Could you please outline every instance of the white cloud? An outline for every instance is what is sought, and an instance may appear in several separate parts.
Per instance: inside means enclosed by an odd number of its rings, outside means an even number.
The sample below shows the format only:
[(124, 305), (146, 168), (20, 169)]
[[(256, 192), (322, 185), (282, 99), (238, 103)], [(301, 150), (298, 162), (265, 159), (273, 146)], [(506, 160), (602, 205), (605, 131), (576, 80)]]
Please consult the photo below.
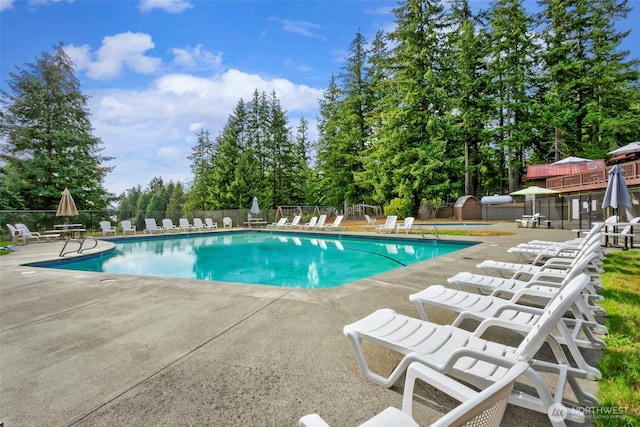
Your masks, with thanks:
[(186, 67), (191, 69), (203, 66), (210, 67), (219, 67), (222, 62), (222, 53), (213, 53), (205, 50), (201, 44), (196, 45), (198, 46), (192, 47), (188, 46), (183, 48), (174, 48), (169, 51), (174, 54), (174, 64), (178, 66)]
[(136, 72), (143, 74), (150, 74), (156, 72), (160, 67), (162, 61), (158, 58), (145, 55), (147, 51), (156, 47), (149, 34), (128, 32), (104, 37), (102, 45), (93, 56), (88, 45), (79, 46), (71, 45), (64, 47), (67, 53), (80, 70), (86, 69), (89, 77), (99, 80), (107, 80), (119, 77), (124, 67), (131, 69)]
[(189, 1), (181, 0), (141, 0), (139, 6), (140, 11), (144, 12), (148, 12), (154, 9), (161, 9), (169, 13), (180, 13), (187, 9), (194, 7)]
[(209, 130), (212, 140), (220, 133), (240, 98), (250, 102), (254, 90), (270, 94), (273, 89), (290, 119), (289, 124), (294, 132), (300, 116), (304, 115), (310, 123), (309, 137), (313, 140), (317, 138), (314, 118), (317, 114), (318, 99), (322, 97), (323, 90), (303, 85), (297, 85), (285, 79), (266, 79), (261, 76), (232, 69), (207, 78), (183, 74), (170, 74), (157, 79), (152, 86), (144, 90), (106, 89), (88, 93), (94, 134), (102, 139), (105, 148), (104, 155), (117, 157), (112, 164), (117, 168), (106, 177), (105, 185), (108, 190), (118, 193), (137, 185), (146, 186), (153, 177), (160, 176), (166, 181), (172, 180), (186, 182), (191, 180), (190, 164), (187, 158), (196, 142), (196, 133), (201, 129)]
[(295, 21), (271, 17), (270, 20), (281, 24), (284, 31), (300, 34), (308, 37), (323, 38), (320, 35), (315, 33), (315, 30), (322, 28), (320, 25), (316, 24), (306, 21)]
[(14, 0), (0, 0), (0, 12), (12, 9), (13, 7)]

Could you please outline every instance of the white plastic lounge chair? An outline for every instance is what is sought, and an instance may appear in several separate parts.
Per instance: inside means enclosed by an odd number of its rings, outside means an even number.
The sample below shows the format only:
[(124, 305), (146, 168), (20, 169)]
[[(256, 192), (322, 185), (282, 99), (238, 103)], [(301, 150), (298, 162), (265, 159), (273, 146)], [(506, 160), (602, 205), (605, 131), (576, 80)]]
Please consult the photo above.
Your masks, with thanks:
[(534, 243), (533, 245), (518, 246), (509, 248), (507, 252), (514, 254), (520, 263), (529, 263), (538, 265), (543, 263), (550, 258), (564, 257), (573, 258), (586, 246), (591, 244), (596, 237), (601, 238), (602, 234), (603, 222), (594, 226), (584, 239), (580, 239), (568, 241), (556, 246), (552, 245), (538, 245)]
[(267, 225), (267, 227), (272, 228), (280, 228), (284, 227), (287, 223), (287, 217), (282, 217), (276, 222), (272, 223), (269, 225)]
[(162, 227), (165, 231), (169, 232), (175, 230), (175, 231), (179, 231), (179, 228), (174, 225), (171, 219), (167, 218), (166, 218), (162, 220)]
[(180, 230), (185, 231), (189, 231), (194, 229), (194, 227), (189, 223), (188, 219), (184, 218), (180, 218), (179, 221), (179, 226)]
[(146, 218), (145, 221), (145, 225), (144, 234), (148, 233), (152, 234), (156, 232), (161, 233), (164, 231), (163, 228), (158, 226), (156, 220), (152, 218)]
[(338, 215), (332, 224), (325, 225), (322, 229), (328, 231), (333, 231), (331, 230), (342, 228), (341, 223), (344, 217), (343, 215)]
[(522, 248), (545, 249), (556, 249), (562, 247), (569, 247), (574, 246), (579, 248), (586, 241), (590, 239), (593, 235), (601, 232), (607, 229), (607, 226), (616, 222), (618, 217), (616, 216), (611, 216), (606, 221), (599, 223), (595, 223), (592, 228), (586, 231), (584, 237), (580, 237), (564, 241), (531, 240), (529, 242), (518, 244), (517, 247)]
[(10, 224), (6, 224), (6, 225), (10, 232), (10, 234), (12, 241), (12, 245), (16, 245), (18, 239), (19, 239), (23, 240), (23, 244), (26, 244), (26, 240), (25, 236), (21, 233), (21, 231), (17, 229), (14, 225)]
[(303, 217), (300, 215), (296, 215), (290, 223), (285, 223), (284, 227), (287, 228), (289, 228), (298, 227), (301, 219)]
[(113, 233), (115, 237), (116, 234), (117, 235), (115, 227), (112, 227), (111, 223), (108, 221), (100, 221), (99, 224), (103, 234), (104, 237), (108, 233)]
[(415, 219), (412, 217), (406, 217), (403, 222), (402, 224), (397, 224), (396, 233), (397, 233), (402, 230), (404, 230), (407, 235), (409, 231), (412, 226)]
[(364, 215), (368, 225), (373, 225), (374, 227), (376, 223), (376, 219), (374, 218), (369, 217), (371, 216), (364, 214), (366, 215)]
[(318, 220), (313, 228), (316, 229), (321, 229), (325, 226), (325, 222), (327, 217), (328, 216), (324, 214), (319, 216)]
[[(212, 218), (205, 218), (205, 228), (209, 230), (213, 228), (217, 228), (217, 222), (213, 222)], [(230, 218), (226, 217), (223, 220), (223, 226), (225, 229), (228, 225), (231, 229), (232, 225), (232, 222)]]
[(203, 223), (201, 218), (193, 218), (193, 229), (200, 231), (204, 229), (205, 227), (205, 225)]
[(306, 223), (301, 227), (305, 229), (310, 229), (315, 227), (317, 223), (318, 219), (318, 217), (314, 216), (310, 218), (309, 222)]
[[(567, 276), (574, 275), (584, 272), (594, 258), (599, 257), (599, 252), (595, 252), (591, 246), (591, 250), (587, 251), (576, 258), (574, 263), (567, 269), (562, 270), (558, 269), (548, 269), (542, 268), (533, 274), (530, 279), (526, 280), (510, 277), (504, 277), (473, 273), (469, 272), (460, 272), (446, 280), (457, 289), (462, 289), (462, 287), (471, 287), (481, 293), (488, 293), (493, 292), (499, 289), (503, 293), (507, 293), (511, 295), (524, 287), (530, 287), (539, 284), (543, 286), (552, 286), (553, 283), (558, 283), (565, 279)], [(592, 245), (599, 245), (597, 241)]]
[[(531, 297), (546, 300), (547, 304), (561, 289), (538, 290), (524, 289), (518, 292), (509, 300), (490, 295), (480, 295), (458, 290), (450, 289), (440, 285), (433, 285), (418, 293), (410, 296), (410, 300), (414, 302), (423, 320), (429, 320), (424, 306), (436, 307), (460, 313), (451, 326), (461, 327), (465, 319), (471, 319), (480, 322), (490, 319), (499, 319), (506, 322), (528, 325), (535, 323), (538, 317), (544, 313), (546, 307), (533, 307), (529, 302)], [(585, 371), (594, 379), (598, 379), (602, 377), (600, 372), (597, 368), (590, 366), (584, 358), (578, 347), (599, 350), (606, 348), (606, 344), (593, 334), (603, 335), (607, 333), (607, 328), (595, 321), (589, 321), (583, 313), (585, 309), (580, 295), (571, 308), (571, 317), (564, 316), (555, 330), (551, 332), (551, 338), (560, 344), (566, 346), (577, 366)], [(558, 350), (552, 346), (553, 351)]]
[(15, 226), (16, 230), (18, 230), (23, 240), (24, 245), (29, 242), (27, 240), (34, 239), (40, 243), (44, 238), (44, 241), (48, 241), (55, 240), (59, 239), (61, 235), (52, 233), (46, 233), (43, 235), (37, 232), (31, 232), (25, 224), (20, 223), (16, 223)]
[(385, 224), (379, 226), (376, 230), (377, 233), (382, 232), (390, 233), (396, 228), (397, 216), (388, 216), (386, 219)]
[[(592, 253), (587, 253), (574, 265), (568, 270), (558, 272), (544, 270), (537, 273), (528, 281), (483, 275), (466, 272), (461, 272), (446, 280), (459, 290), (465, 287), (469, 287), (480, 293), (490, 293), (494, 296), (510, 298), (519, 291), (525, 289), (536, 291), (549, 292), (562, 288), (566, 283), (585, 271), (590, 262), (598, 254)], [(604, 299), (599, 295), (592, 279), (586, 288), (583, 297), (576, 302), (580, 307), (583, 318), (595, 323), (597, 322), (596, 316), (606, 314), (602, 308), (592, 304), (596, 301)], [(599, 333), (606, 333), (606, 329), (602, 328)]]
[[(524, 276), (531, 276), (544, 270), (551, 271), (560, 272), (568, 270), (581, 260), (581, 258), (591, 251), (601, 252), (600, 243), (599, 245), (600, 235), (595, 235), (590, 245), (582, 249), (573, 257), (555, 257), (547, 259), (543, 264), (539, 265), (524, 263), (516, 263), (490, 260), (486, 260), (478, 264), (477, 267), (483, 270), (487, 275), (496, 274), (502, 277), (506, 277), (514, 279), (520, 279)], [(592, 262), (587, 266), (587, 270), (594, 279), (604, 272), (601, 266), (601, 256), (593, 258)]]
[[(471, 332), (449, 325), (440, 325), (398, 314), (390, 309), (381, 309), (360, 320), (345, 326), (343, 332), (349, 338), (361, 371), (367, 379), (389, 388), (402, 376), (411, 362), (418, 361), (438, 371), (483, 389), (503, 378), (506, 369), (498, 367), (510, 362), (528, 361), (533, 368), (524, 373), (535, 389), (535, 393), (530, 394), (523, 390), (511, 394), (510, 403), (550, 415), (551, 405), (564, 413), (569, 421), (584, 422), (584, 412), (566, 406), (562, 403), (565, 386), (570, 386), (581, 407), (594, 407), (598, 405), (597, 398), (583, 389), (578, 380), (589, 378), (589, 374), (582, 369), (571, 367), (562, 350), (551, 335), (552, 330), (560, 325), (563, 314), (567, 312), (591, 279), (583, 273), (571, 281), (557, 293), (533, 324), (523, 325), (493, 318), (482, 322), (475, 331)], [(377, 344), (405, 356), (387, 378), (371, 370), (365, 357), (362, 341)], [(492, 327), (500, 327), (521, 333), (524, 337), (518, 347), (511, 347), (482, 338), (485, 331)], [(545, 342), (558, 347), (553, 353), (560, 360), (556, 363), (533, 359)], [(550, 388), (538, 372), (557, 375), (557, 383)], [(553, 425), (564, 425), (564, 421), (558, 421), (549, 416)]]
[[(420, 427), (412, 417), (413, 396), (416, 380), (420, 379), (439, 390), (456, 390), (462, 403), (434, 422), (429, 426), (434, 427), (465, 426), (499, 427), (503, 418), (507, 403), (516, 381), (530, 366), (525, 362), (519, 362), (512, 366), (502, 378), (487, 388), (479, 392), (419, 362), (413, 362), (408, 366), (403, 394), (402, 411), (392, 407), (386, 409), (361, 425), (359, 427)], [(300, 418), (299, 427), (330, 427), (318, 414), (310, 414)]]
[[(230, 217), (224, 217), (223, 220), (223, 228), (232, 228), (232, 221)], [(205, 221), (207, 220), (206, 218)]]
[(136, 226), (132, 225), (131, 221), (129, 220), (123, 220), (122, 222), (121, 220), (122, 231), (123, 229), (123, 234), (126, 235), (126, 233), (130, 231), (133, 232), (134, 236), (136, 233)]

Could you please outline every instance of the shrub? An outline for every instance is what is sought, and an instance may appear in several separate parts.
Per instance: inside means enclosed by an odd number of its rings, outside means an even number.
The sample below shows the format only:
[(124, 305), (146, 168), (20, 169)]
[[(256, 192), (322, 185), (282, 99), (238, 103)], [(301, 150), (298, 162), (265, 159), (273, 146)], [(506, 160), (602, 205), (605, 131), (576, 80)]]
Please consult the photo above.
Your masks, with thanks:
[(412, 215), (412, 208), (411, 201), (407, 199), (403, 198), (393, 198), (388, 205), (384, 206), (384, 212), (385, 216), (396, 215), (401, 219), (405, 218)]

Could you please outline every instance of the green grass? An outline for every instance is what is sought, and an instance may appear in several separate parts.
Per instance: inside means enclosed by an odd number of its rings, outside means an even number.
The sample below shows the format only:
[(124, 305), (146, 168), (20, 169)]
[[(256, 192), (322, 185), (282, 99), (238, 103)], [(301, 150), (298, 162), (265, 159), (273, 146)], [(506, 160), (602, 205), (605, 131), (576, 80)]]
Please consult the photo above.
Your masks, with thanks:
[[(4, 241), (0, 240), (0, 247), (4, 247), (7, 246), (12, 245), (12, 242), (10, 241)], [(7, 250), (4, 250), (0, 249), (0, 256), (10, 254), (11, 252)]]
[(619, 251), (608, 254), (604, 262), (605, 273), (602, 277), (604, 300), (601, 305), (607, 312), (606, 325), (610, 333), (605, 340), (607, 348), (604, 352), (599, 366), (604, 378), (599, 381), (599, 394), (600, 408), (604, 410), (611, 408), (621, 408), (622, 415), (611, 418), (604, 415), (594, 415), (595, 426), (640, 426), (640, 251), (632, 251)]

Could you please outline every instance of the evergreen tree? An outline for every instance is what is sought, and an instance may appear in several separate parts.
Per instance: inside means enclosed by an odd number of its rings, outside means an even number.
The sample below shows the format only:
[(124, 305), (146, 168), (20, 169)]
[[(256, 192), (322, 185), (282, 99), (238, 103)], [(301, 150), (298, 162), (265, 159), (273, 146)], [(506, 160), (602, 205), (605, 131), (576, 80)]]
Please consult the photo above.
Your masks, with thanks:
[(191, 155), (187, 157), (191, 162), (191, 170), (194, 176), (192, 185), (185, 197), (185, 210), (204, 210), (208, 209), (209, 190), (211, 187), (211, 176), (213, 169), (213, 160), (216, 148), (214, 143), (210, 139), (209, 132), (203, 129), (197, 133), (197, 143), (192, 149)]
[(309, 122), (302, 116), (296, 129), (295, 140), (294, 168), (293, 172), (291, 193), (293, 204), (308, 205), (312, 205), (316, 204), (317, 198), (312, 186), (313, 174), (310, 164), (311, 141), (309, 139)]
[(384, 160), (389, 153), (384, 150), (384, 141), (380, 140), (378, 130), (384, 126), (388, 110), (395, 108), (395, 99), (392, 95), (392, 78), (390, 55), (387, 45), (387, 35), (382, 31), (378, 31), (371, 45), (368, 56), (367, 79), (371, 85), (370, 102), (372, 108), (366, 119), (367, 126), (370, 130), (369, 137), (362, 154), (363, 172), (355, 174), (355, 179), (362, 188), (367, 190), (369, 195), (364, 201), (382, 204), (392, 199), (393, 192), (393, 185), (392, 181), (393, 165)]
[(495, 122), (494, 142), (499, 149), (494, 161), (501, 165), (507, 176), (503, 178), (511, 192), (520, 187), (525, 170), (525, 154), (533, 145), (535, 128), (531, 120), (531, 103), (530, 94), (534, 85), (532, 79), (537, 52), (531, 36), (532, 32), (533, 18), (526, 10), (521, 0), (496, 0), (492, 5), (489, 18), (491, 41), (489, 75), (491, 79), (495, 114), (493, 118)]
[[(467, 0), (458, 0), (452, 4), (451, 19), (452, 30), (449, 35), (450, 55), (451, 66), (448, 81), (450, 100), (450, 112), (448, 113), (450, 157), (459, 153), (462, 146), (462, 160), (458, 163), (462, 166), (459, 170), (464, 172), (464, 178), (458, 173), (452, 180), (452, 196), (460, 188), (465, 195), (479, 194), (479, 186), (484, 162), (483, 150), (488, 144), (484, 128), (490, 117), (490, 107), (489, 103), (487, 63), (489, 44), (487, 32), (481, 21), (480, 16), (475, 16), (471, 11)], [(464, 184), (462, 188), (459, 183), (461, 179)]]
[(398, 27), (388, 36), (394, 46), (387, 71), (389, 87), (382, 102), (384, 110), (373, 111), (377, 116), (374, 120), (381, 124), (369, 152), (381, 173), (391, 173), (391, 177), (379, 176), (379, 181), (373, 183), (380, 193), (390, 184), (392, 196), (385, 195), (387, 201), (395, 196), (407, 200), (415, 215), (423, 198), (434, 200), (444, 198), (449, 191), (448, 176), (453, 168), (447, 153), (446, 129), (443, 119), (448, 110), (446, 88), (443, 84), (441, 68), (445, 63), (443, 57), (447, 55), (445, 42), (447, 21), (442, 3), (436, 0), (409, 0), (394, 9)]
[(236, 208), (242, 205), (242, 195), (238, 195), (238, 181), (241, 176), (237, 176), (240, 172), (239, 166), (242, 148), (246, 138), (245, 127), (247, 112), (245, 104), (241, 98), (216, 141), (217, 149), (213, 158), (213, 170), (211, 174), (211, 184), (208, 205), (211, 209)]
[(183, 186), (179, 181), (172, 188), (168, 186), (167, 192), (170, 191), (169, 198), (167, 202), (166, 211), (172, 215), (171, 218), (177, 220), (183, 216), (183, 209), (185, 201), (185, 195), (184, 191)]
[(343, 174), (341, 157), (338, 150), (334, 149), (340, 130), (340, 124), (339, 109), (341, 93), (340, 89), (337, 83), (337, 79), (332, 75), (328, 86), (319, 102), (320, 116), (318, 124), (318, 129), (319, 135), (316, 147), (317, 156), (316, 164), (316, 168), (318, 175), (318, 184), (323, 190), (318, 199), (319, 203), (325, 205), (335, 205), (341, 202), (341, 187), (335, 184)]
[(88, 98), (81, 93), (79, 81), (74, 73), (74, 65), (64, 51), (61, 45), (56, 45), (53, 54), (45, 53), (34, 64), (30, 64), (14, 73), (10, 73), (9, 92), (2, 91), (1, 96), (4, 112), (0, 117), (0, 134), (4, 139), (0, 152), (0, 157), (5, 163), (5, 173), (12, 176), (7, 182), (13, 192), (19, 194), (28, 209), (55, 209), (66, 186), (74, 197), (78, 209), (103, 209), (113, 197), (101, 186), (105, 176), (112, 168), (102, 165), (113, 158), (99, 154), (103, 150), (100, 139), (91, 134), (92, 129), (86, 104)]

